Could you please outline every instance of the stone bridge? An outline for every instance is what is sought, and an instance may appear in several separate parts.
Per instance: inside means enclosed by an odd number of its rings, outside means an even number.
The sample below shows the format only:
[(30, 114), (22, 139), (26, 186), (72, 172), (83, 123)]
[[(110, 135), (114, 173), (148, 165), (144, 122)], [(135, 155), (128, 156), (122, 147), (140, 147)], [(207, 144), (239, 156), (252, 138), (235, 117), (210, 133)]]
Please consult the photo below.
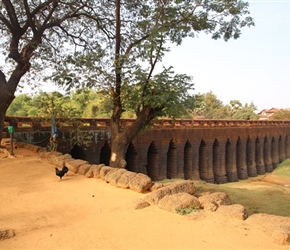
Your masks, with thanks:
[[(168, 178), (201, 179), (208, 182), (219, 184), (257, 176), (271, 171), (286, 158), (290, 156), (290, 121), (231, 120), (176, 120), (164, 119), (155, 121), (153, 126), (149, 129), (141, 132), (129, 145), (126, 152), (127, 170), (147, 174), (154, 180), (160, 180)], [(88, 119), (81, 118), (73, 120), (58, 119), (59, 138), (58, 151), (71, 154), (73, 158), (86, 160), (92, 163), (109, 165), (110, 155), (110, 119)], [(51, 123), (38, 118), (22, 117), (6, 117), (5, 126), (11, 125), (15, 127), (15, 137), (17, 141), (21, 141), (42, 146), (47, 146), (51, 132)], [(125, 119), (121, 121), (122, 128), (130, 125), (133, 120)], [(4, 136), (9, 136), (5, 128)]]

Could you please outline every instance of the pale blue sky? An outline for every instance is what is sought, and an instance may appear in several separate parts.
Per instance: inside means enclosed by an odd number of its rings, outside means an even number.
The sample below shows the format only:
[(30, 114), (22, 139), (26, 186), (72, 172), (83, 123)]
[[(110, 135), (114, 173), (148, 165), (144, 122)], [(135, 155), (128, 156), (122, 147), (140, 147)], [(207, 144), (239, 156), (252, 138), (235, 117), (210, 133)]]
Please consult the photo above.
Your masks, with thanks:
[(185, 73), (193, 76), (195, 87), (194, 93), (205, 93), (211, 91), (221, 100), (226, 104), (231, 100), (240, 100), (243, 104), (253, 102), (257, 107), (259, 111), (263, 109), (269, 109), (273, 107), (282, 108), (290, 108), (290, 1), (249, 1), (251, 15), (254, 19), (255, 23), (255, 27), (247, 28), (243, 28), (241, 37), (237, 40), (231, 40), (227, 42), (220, 40), (212, 40), (210, 36), (202, 34), (198, 38), (186, 39), (181, 46), (174, 48), (166, 57), (163, 63), (167, 66), (172, 65), (177, 73)]
[[(165, 66), (173, 66), (176, 73), (185, 73), (192, 76), (195, 84), (195, 89), (194, 93), (205, 93), (211, 91), (225, 104), (228, 104), (230, 100), (240, 100), (242, 104), (253, 102), (257, 107), (259, 112), (263, 109), (269, 109), (273, 107), (280, 108), (290, 108), (290, 0), (278, 0), (274, 1), (250, 0), (250, 11), (255, 23), (255, 27), (248, 28), (244, 28), (239, 39), (226, 42), (222, 40), (212, 40), (210, 35), (200, 34), (199, 37), (186, 39), (181, 46), (172, 48), (171, 52), (167, 54), (163, 62)], [(46, 91), (53, 91), (56, 87), (50, 86)]]

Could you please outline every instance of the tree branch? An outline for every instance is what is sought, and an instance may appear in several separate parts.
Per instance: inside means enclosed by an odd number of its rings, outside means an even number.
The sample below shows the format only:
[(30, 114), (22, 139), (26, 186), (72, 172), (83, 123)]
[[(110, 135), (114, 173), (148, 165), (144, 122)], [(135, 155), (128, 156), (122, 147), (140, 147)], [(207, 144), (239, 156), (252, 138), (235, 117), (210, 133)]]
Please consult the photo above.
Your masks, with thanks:
[(11, 33), (13, 31), (13, 27), (9, 22), (3, 15), (4, 14), (0, 13), (0, 19), (10, 31)]
[(3, 4), (4, 4), (8, 14), (11, 24), (12, 28), (14, 32), (20, 32), (21, 30), (21, 28), (18, 21), (15, 11), (14, 7), (10, 0), (2, 0)]
[(2, 83), (7, 84), (6, 78), (3, 72), (0, 70), (0, 84), (4, 84)]

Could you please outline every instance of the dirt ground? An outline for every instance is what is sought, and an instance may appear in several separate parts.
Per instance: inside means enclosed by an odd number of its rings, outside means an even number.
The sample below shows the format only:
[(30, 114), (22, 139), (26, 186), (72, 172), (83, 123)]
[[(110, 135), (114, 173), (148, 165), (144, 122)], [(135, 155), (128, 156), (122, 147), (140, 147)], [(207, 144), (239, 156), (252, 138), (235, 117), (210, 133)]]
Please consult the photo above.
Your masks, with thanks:
[(262, 231), (254, 225), (249, 225), (246, 221), (234, 220), (227, 220), (218, 217), (215, 213), (209, 213), (203, 216), (184, 216), (164, 211), (155, 206), (151, 206), (143, 209), (135, 210), (134, 205), (138, 200), (146, 195), (112, 186), (99, 179), (89, 179), (83, 176), (69, 173), (60, 182), (54, 171), (54, 167), (45, 160), (39, 158), (38, 154), (32, 152), (25, 149), (15, 149), (15, 158), (4, 158), (4, 154), (0, 152), (0, 229), (10, 228), (15, 230), (16, 236), (12, 238), (0, 241), (0, 249), (290, 249), (290, 246), (281, 246), (276, 244)]

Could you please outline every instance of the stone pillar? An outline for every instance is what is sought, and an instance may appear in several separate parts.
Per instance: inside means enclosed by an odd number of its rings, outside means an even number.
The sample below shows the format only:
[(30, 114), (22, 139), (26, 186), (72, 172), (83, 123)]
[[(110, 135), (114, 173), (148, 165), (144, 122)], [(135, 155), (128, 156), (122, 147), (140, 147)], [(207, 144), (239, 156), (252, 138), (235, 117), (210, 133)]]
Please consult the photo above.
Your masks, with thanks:
[(184, 175), (185, 177), (184, 168), (184, 145), (183, 143), (179, 143), (177, 144), (176, 145), (176, 149), (177, 153), (176, 151), (177, 159), (177, 173), (176, 178), (184, 179), (185, 178)]
[(274, 170), (279, 164), (279, 155), (278, 151), (279, 153), (278, 144), (278, 139), (274, 137), (273, 136), (271, 143), (271, 151), (272, 163)]
[(184, 147), (184, 178), (187, 179), (193, 179), (193, 148), (190, 142), (188, 141), (187, 141)]
[(264, 152), (263, 148), (264, 144), (262, 139), (257, 138), (256, 141), (256, 162), (257, 174), (265, 174), (265, 169), (263, 153)]
[(279, 163), (280, 163), (286, 158), (285, 155), (285, 138), (284, 138), (281, 136), (280, 135), (279, 142)]
[(201, 142), (199, 141), (195, 141), (191, 143), (193, 150), (193, 154), (192, 171), (192, 179), (196, 180), (200, 180), (199, 162), (200, 154), (200, 146)]
[(290, 143), (287, 135), (286, 134), (285, 141), (285, 148), (286, 158), (290, 158)]
[(255, 159), (255, 140), (248, 138), (247, 143), (246, 160), (248, 175), (249, 177), (253, 177), (257, 176), (256, 162)]
[(229, 140), (227, 140), (226, 147), (226, 154), (225, 161), (227, 180), (229, 182), (234, 182), (238, 181), (238, 177), (236, 163), (236, 143)]
[(227, 179), (225, 163), (225, 154), (226, 154), (225, 150), (225, 146), (226, 142), (224, 141), (217, 141), (217, 139), (213, 145), (213, 165), (214, 177), (215, 183), (220, 184), (227, 183)]
[(248, 177), (246, 161), (246, 139), (243, 139), (239, 138), (237, 142), (236, 151), (236, 159), (238, 178), (241, 179), (247, 179)]
[(271, 172), (273, 171), (273, 167), (271, 153), (271, 142), (268, 141), (267, 137), (265, 137), (264, 144), (264, 157), (265, 171), (267, 172)]
[(212, 162), (213, 154), (212, 147), (212, 143), (207, 143), (209, 142), (202, 141), (200, 146), (199, 161), (199, 167), (200, 177), (201, 179), (206, 181), (207, 182), (214, 183), (214, 179)]
[(177, 178), (177, 149), (173, 141), (171, 141), (167, 152), (167, 178), (170, 179)]

